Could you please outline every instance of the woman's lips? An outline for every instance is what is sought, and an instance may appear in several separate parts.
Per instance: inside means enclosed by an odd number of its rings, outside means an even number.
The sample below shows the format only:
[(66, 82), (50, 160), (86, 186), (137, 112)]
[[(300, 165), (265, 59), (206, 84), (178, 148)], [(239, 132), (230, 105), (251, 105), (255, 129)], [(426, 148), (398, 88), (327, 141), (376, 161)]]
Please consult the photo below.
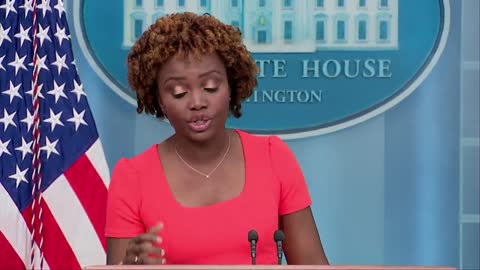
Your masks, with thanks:
[(206, 131), (209, 127), (211, 123), (211, 120), (209, 119), (205, 120), (200, 120), (189, 122), (188, 124), (191, 130), (192, 130), (195, 132), (202, 132)]

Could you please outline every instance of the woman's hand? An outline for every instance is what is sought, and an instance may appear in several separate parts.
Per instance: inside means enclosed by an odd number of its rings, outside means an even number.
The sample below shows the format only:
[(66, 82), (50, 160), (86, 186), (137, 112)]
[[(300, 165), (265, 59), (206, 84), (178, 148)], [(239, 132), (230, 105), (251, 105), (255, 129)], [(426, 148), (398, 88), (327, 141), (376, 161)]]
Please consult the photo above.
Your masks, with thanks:
[(164, 264), (166, 263), (164, 250), (158, 246), (162, 241), (158, 234), (164, 226), (160, 224), (153, 227), (146, 233), (133, 238), (129, 241), (125, 256), (121, 264), (150, 264), (148, 265), (157, 264)]

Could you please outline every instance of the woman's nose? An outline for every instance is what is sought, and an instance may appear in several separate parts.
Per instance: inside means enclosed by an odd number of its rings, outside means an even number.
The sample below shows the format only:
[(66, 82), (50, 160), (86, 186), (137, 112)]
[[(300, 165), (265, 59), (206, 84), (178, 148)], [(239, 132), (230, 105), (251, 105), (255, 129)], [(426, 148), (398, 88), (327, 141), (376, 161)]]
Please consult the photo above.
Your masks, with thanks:
[(193, 93), (189, 96), (191, 97), (190, 102), (190, 106), (189, 106), (191, 110), (199, 110), (207, 107), (207, 101), (205, 93), (206, 92), (202, 90), (204, 89), (195, 89), (195, 90), (190, 93)]

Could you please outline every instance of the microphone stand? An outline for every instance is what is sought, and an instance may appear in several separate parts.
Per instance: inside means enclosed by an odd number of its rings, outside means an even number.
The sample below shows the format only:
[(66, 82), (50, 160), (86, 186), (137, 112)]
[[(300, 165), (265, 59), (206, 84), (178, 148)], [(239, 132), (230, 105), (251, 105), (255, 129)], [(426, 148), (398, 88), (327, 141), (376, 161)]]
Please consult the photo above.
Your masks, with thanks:
[(274, 234), (274, 240), (276, 244), (277, 248), (277, 264), (280, 265), (282, 264), (282, 256), (283, 252), (282, 243), (284, 241), (285, 237), (284, 232), (280, 230), (276, 230)]
[(248, 240), (250, 244), (251, 255), (252, 261), (252, 265), (255, 265), (256, 263), (256, 245), (258, 241), (258, 233), (254, 230), (250, 230), (248, 234)]

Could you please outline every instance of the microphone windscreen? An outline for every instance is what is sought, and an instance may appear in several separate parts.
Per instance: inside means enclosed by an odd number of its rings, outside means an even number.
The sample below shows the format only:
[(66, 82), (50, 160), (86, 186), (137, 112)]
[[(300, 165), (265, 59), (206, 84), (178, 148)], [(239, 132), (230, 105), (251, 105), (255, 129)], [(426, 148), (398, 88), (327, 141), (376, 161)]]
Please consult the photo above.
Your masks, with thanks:
[(254, 230), (250, 230), (248, 234), (248, 239), (249, 241), (253, 241), (254, 240), (258, 242), (258, 233)]
[(284, 241), (285, 237), (285, 236), (282, 230), (276, 230), (274, 233), (274, 241), (276, 242), (280, 241)]

